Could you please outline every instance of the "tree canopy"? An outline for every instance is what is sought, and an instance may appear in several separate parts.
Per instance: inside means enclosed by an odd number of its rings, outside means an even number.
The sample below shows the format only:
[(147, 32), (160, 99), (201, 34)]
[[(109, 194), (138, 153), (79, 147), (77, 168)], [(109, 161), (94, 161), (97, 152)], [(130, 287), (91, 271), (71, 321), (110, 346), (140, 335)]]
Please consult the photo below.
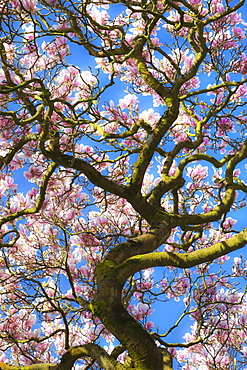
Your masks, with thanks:
[[(211, 0), (133, 0), (82, 0), (1, 0), (0, 73), (0, 195), (1, 199), (0, 242), (0, 369), (5, 370), (97, 370), (169, 370), (181, 367), (185, 370), (242, 369), (247, 367), (247, 303), (244, 285), (246, 265), (242, 255), (229, 259), (228, 253), (243, 248), (247, 242), (243, 213), (246, 206), (247, 126), (246, 110), (247, 82), (246, 24), (241, 14), (245, 1)], [(170, 340), (172, 334), (189, 317), (192, 329), (174, 342)], [(166, 304), (169, 300), (179, 307), (176, 322), (171, 321)], [(162, 319), (154, 314), (157, 301), (164, 311)], [(164, 330), (159, 320), (167, 324)]]

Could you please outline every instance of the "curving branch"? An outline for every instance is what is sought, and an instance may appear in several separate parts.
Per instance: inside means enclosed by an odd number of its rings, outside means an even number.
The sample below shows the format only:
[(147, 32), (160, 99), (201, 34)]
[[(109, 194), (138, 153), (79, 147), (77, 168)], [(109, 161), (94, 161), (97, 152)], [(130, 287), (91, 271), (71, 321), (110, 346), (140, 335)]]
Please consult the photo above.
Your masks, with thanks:
[(58, 366), (57, 370), (70, 370), (73, 366), (75, 362), (79, 359), (86, 357), (90, 357), (97, 361), (100, 366), (106, 370), (127, 370), (129, 368), (115, 360), (113, 356), (109, 355), (103, 348), (98, 345), (94, 343), (90, 343), (80, 346), (76, 346), (71, 348), (63, 355), (60, 363)]
[(222, 256), (244, 247), (247, 243), (247, 227), (244, 230), (221, 242), (215, 244), (207, 248), (197, 250), (192, 252), (186, 253), (162, 252), (158, 252), (132, 256), (114, 269), (119, 280), (123, 285), (128, 277), (143, 269), (158, 266), (162, 266), (167, 267), (171, 266), (179, 268), (189, 268), (203, 263), (210, 262)]
[(58, 370), (58, 365), (50, 363), (38, 364), (34, 364), (26, 366), (15, 366), (0, 362), (0, 369), (3, 370)]

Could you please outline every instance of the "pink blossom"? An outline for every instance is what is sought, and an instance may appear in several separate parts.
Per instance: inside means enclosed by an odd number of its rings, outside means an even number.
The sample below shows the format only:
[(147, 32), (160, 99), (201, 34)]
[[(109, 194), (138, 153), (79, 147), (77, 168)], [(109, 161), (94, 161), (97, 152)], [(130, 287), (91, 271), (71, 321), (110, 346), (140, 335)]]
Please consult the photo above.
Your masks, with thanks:
[(88, 85), (92, 86), (96, 84), (97, 82), (97, 80), (95, 76), (89, 71), (82, 71), (80, 75), (83, 82), (84, 82)]
[(238, 221), (230, 217), (227, 217), (223, 224), (223, 226), (225, 230), (229, 230), (232, 229), (232, 228), (237, 222)]
[(38, 10), (37, 6), (36, 5), (38, 4), (38, 0), (22, 0), (22, 3), (23, 5), (28, 11), (33, 12)]
[(242, 259), (238, 257), (234, 257), (234, 264), (238, 265), (239, 264), (242, 262)]
[[(237, 99), (240, 100), (242, 98), (246, 98), (247, 92), (247, 86), (246, 84), (242, 84), (244, 85), (239, 86), (236, 92), (233, 97), (236, 101)], [(241, 71), (244, 75), (245, 74), (244, 69), (244, 65), (242, 65), (241, 67)]]
[(147, 321), (146, 325), (145, 323), (145, 328), (149, 331), (154, 327), (154, 323), (151, 321)]
[(160, 41), (158, 37), (153, 37), (151, 40), (152, 44), (156, 47), (159, 47), (163, 45)]
[(241, 173), (241, 170), (239, 169), (235, 169), (233, 172), (233, 176), (235, 177), (239, 177)]
[(0, 182), (6, 189), (10, 189), (17, 190), (17, 184), (14, 184), (14, 179), (10, 176), (6, 175), (5, 177), (4, 175), (4, 178), (0, 180)]
[(16, 212), (22, 209), (32, 207), (34, 206), (34, 204), (32, 200), (25, 197), (23, 193), (19, 193), (11, 197), (10, 202), (10, 208), (11, 212)]
[(136, 307), (135, 305), (132, 310), (132, 314), (135, 318), (137, 320), (141, 320), (143, 319), (153, 312), (153, 310), (150, 310), (149, 306), (146, 304), (139, 302)]
[(148, 123), (151, 127), (154, 127), (157, 122), (158, 122), (160, 118), (160, 114), (156, 112), (151, 108), (150, 108), (147, 110), (142, 111), (139, 115), (140, 118), (144, 119), (144, 121)]
[(246, 37), (245, 33), (242, 29), (241, 27), (234, 26), (232, 29), (233, 32), (235, 36), (239, 38), (240, 39), (244, 39)]
[(200, 165), (196, 165), (193, 167), (188, 167), (187, 170), (187, 175), (194, 181), (199, 181), (205, 179), (208, 175), (208, 168), (207, 166), (203, 167), (203, 166), (199, 164)]
[(38, 0), (21, 0), (21, 4), (19, 0), (11, 0), (11, 3), (13, 7), (19, 9), (21, 11), (23, 6), (26, 10), (27, 10), (33, 13), (34, 12), (38, 10), (37, 6), (38, 2)]
[(190, 333), (187, 332), (183, 337), (184, 338), (186, 342), (190, 342), (195, 340), (196, 339), (195, 336)]
[(126, 109), (126, 108), (130, 109), (134, 109), (136, 106), (137, 101), (138, 103), (138, 99), (136, 95), (132, 94), (126, 94), (125, 97), (119, 100), (119, 105), (121, 109)]

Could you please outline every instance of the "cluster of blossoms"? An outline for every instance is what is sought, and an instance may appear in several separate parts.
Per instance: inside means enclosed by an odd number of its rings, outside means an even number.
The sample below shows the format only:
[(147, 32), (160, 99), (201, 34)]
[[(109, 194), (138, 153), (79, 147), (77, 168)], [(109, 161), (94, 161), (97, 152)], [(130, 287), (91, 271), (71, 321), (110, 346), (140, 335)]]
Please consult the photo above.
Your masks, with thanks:
[[(187, 343), (194, 341), (200, 332), (201, 342), (187, 349), (178, 350), (176, 354), (178, 361), (187, 363), (182, 369), (208, 369), (215, 368), (228, 369), (235, 362), (239, 361), (245, 363), (246, 359), (246, 342), (247, 338), (246, 323), (246, 297), (242, 294), (222, 288), (218, 291), (212, 288), (210, 294), (214, 296), (214, 303), (212, 306), (213, 313), (208, 319), (203, 317), (192, 325), (190, 333), (186, 333), (184, 338)], [(211, 328), (214, 328), (213, 333)]]

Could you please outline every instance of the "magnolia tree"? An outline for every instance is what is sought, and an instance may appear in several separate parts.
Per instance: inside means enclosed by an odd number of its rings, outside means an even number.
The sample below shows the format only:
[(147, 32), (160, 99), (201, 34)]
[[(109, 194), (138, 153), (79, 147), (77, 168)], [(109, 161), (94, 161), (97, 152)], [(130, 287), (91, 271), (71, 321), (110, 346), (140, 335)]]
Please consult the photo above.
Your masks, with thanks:
[[(120, 370), (219, 369), (247, 369), (247, 299), (244, 288), (246, 265), (239, 252), (230, 258), (228, 253), (244, 247), (247, 242), (247, 229), (242, 229), (244, 222), (237, 222), (246, 204), (247, 185), (244, 181), (247, 152), (246, 126), (247, 62), (245, 23), (240, 13), (245, 1), (161, 0), (96, 0), (92, 1), (50, 0), (1, 0), (0, 79), (0, 163), (1, 167), (0, 182), (1, 210), (0, 229), (0, 369), (50, 370), (91, 369)], [(162, 306), (163, 316), (155, 314), (155, 308)], [(179, 325), (180, 335), (174, 332)]]

